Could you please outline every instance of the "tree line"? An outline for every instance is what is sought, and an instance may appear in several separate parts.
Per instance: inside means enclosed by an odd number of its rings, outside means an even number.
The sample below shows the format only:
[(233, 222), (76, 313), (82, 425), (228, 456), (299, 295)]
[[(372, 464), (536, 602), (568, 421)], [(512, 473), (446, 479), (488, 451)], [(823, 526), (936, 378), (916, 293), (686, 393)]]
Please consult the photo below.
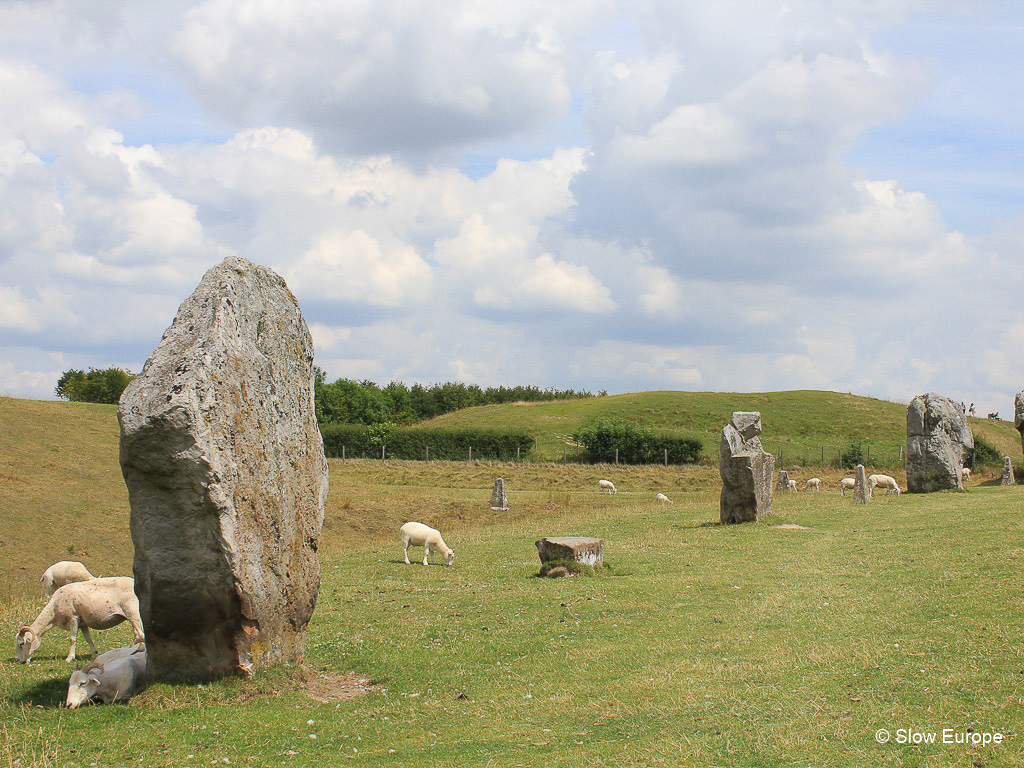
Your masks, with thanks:
[(383, 387), (369, 380), (358, 381), (341, 378), (332, 383), (326, 383), (322, 370), (317, 368), (315, 383), (316, 416), (321, 424), (359, 424), (368, 425), (383, 424), (408, 425), (469, 407), (514, 402), (535, 402), (587, 398), (595, 395), (585, 390), (542, 388), (534, 386), (503, 386), (482, 388), (478, 386), (454, 382), (425, 386), (418, 384), (408, 385), (399, 381), (393, 381)]
[[(450, 382), (426, 386), (415, 384), (411, 386), (394, 381), (383, 387), (369, 380), (358, 381), (341, 378), (332, 383), (325, 382), (325, 373), (317, 366), (314, 379), (316, 415), (320, 424), (410, 425), (447, 413), (474, 406), (522, 401), (533, 402), (593, 397), (591, 393), (583, 390), (542, 388), (530, 385), (489, 387)], [(104, 369), (91, 368), (87, 371), (72, 369), (63, 372), (55, 389), (57, 396), (68, 401), (116, 404), (134, 374), (116, 367)]]

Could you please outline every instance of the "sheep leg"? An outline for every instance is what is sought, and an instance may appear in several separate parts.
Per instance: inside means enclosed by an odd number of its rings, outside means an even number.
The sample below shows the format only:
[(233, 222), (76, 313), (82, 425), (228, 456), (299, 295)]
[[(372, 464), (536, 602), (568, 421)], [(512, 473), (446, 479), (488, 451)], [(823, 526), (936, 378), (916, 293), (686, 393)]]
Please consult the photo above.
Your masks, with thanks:
[(429, 544), (424, 545), (425, 552), (424, 554), (423, 565), (426, 566), (428, 565), (428, 560), (432, 554)]
[(132, 627), (135, 635), (134, 644), (138, 645), (145, 641), (144, 631), (140, 616), (137, 612), (131, 611), (131, 615), (126, 616)]
[(410, 545), (410, 539), (404, 539), (404, 560), (405, 564), (411, 564), (408, 555), (408, 549)]
[(76, 646), (78, 630), (78, 624), (77, 617), (72, 616), (67, 626), (67, 630), (69, 634), (70, 645), (68, 654), (65, 660), (68, 664), (74, 662), (76, 658)]
[(82, 624), (80, 628), (83, 635), (87, 641), (90, 647), (92, 654), (94, 658), (98, 655), (98, 651), (95, 645), (91, 636), (91, 632), (89, 627), (83, 624)]

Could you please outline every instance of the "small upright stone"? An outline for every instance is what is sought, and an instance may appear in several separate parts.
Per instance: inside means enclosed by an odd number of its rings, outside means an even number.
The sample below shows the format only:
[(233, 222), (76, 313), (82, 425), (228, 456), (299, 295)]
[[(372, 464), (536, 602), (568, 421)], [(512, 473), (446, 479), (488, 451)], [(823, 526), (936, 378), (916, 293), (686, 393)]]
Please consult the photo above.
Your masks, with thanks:
[(854, 503), (866, 503), (872, 499), (872, 490), (867, 481), (866, 471), (864, 465), (857, 465), (855, 472)]
[(320, 573), (317, 553), (328, 487), (328, 470), (313, 403), (313, 342), (295, 298), (281, 278), (271, 270), (231, 256), (207, 272), (193, 294), (182, 303), (175, 318), (141, 372), (124, 391), (119, 404), (120, 463), (129, 494), (135, 584), (146, 634), (148, 675), (157, 679), (200, 679), (253, 671), (258, 667), (283, 661), (300, 662), (304, 656), (305, 630), (317, 602)]
[(491, 510), (498, 511), (507, 511), (510, 509), (503, 479), (499, 477), (496, 479), (492, 493), (490, 505)]
[(569, 560), (592, 566), (597, 566), (603, 564), (603, 539), (589, 537), (573, 536), (571, 537), (547, 537), (540, 539), (535, 542), (542, 563), (551, 561), (564, 560)]
[(774, 474), (774, 457), (763, 450), (760, 442), (761, 426), (760, 412), (734, 412), (730, 422), (723, 428), (720, 449), (720, 472), (723, 483), (720, 502), (720, 519), (722, 523), (734, 523), (756, 521), (771, 513), (772, 495), (772, 478)]
[(974, 450), (973, 434), (960, 405), (948, 398), (934, 393), (914, 397), (907, 409), (907, 487), (910, 492), (924, 493), (942, 490), (962, 488), (961, 467), (970, 465)]
[(785, 492), (789, 491), (789, 479), (788, 472), (783, 469), (779, 471), (776, 486), (776, 491)]
[(1011, 458), (1005, 455), (1003, 463), (1003, 470), (1001, 480), (1001, 485), (1006, 486), (1015, 484), (1015, 480)]

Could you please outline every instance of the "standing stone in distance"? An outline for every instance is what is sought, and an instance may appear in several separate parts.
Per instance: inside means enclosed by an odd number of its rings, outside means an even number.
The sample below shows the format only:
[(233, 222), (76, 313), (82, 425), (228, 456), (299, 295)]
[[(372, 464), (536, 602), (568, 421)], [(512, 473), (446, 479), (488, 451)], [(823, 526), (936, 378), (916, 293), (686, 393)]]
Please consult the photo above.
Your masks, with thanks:
[(603, 564), (603, 540), (598, 538), (575, 536), (569, 537), (547, 537), (540, 539), (535, 542), (542, 563), (554, 560), (574, 560), (580, 563), (592, 566), (598, 566)]
[(1024, 391), (1020, 391), (1015, 398), (1015, 413), (1014, 420), (1015, 428), (1021, 433), (1022, 443), (1022, 449), (1024, 449)]
[(499, 477), (496, 479), (492, 493), (490, 504), (491, 510), (498, 511), (507, 511), (510, 509), (503, 479)]
[(734, 523), (756, 521), (771, 513), (772, 495), (772, 478), (774, 474), (774, 457), (763, 450), (760, 442), (761, 426), (760, 412), (733, 412), (730, 423), (723, 428), (720, 449), (720, 471), (723, 483), (720, 502), (720, 519), (722, 523)]
[(974, 450), (973, 434), (959, 403), (935, 393), (930, 393), (914, 397), (907, 409), (907, 487), (910, 492), (927, 492), (962, 488), (961, 467), (970, 465)]
[(856, 466), (855, 472), (854, 503), (866, 503), (872, 499), (872, 490), (867, 481), (866, 471), (864, 466), (860, 464)]
[(789, 487), (788, 483), (789, 479), (788, 472), (783, 469), (779, 471), (776, 486), (776, 490), (783, 492), (789, 491)]
[(119, 405), (121, 467), (129, 492), (136, 587), (145, 629), (150, 676), (159, 679), (203, 679), (252, 670), (274, 662), (302, 660), (306, 629), (317, 601), (320, 573), (317, 553), (328, 487), (328, 470), (314, 408), (312, 339), (294, 296), (277, 273), (233, 256), (208, 271), (193, 294), (182, 303), (174, 320), (139, 374), (126, 388)]
[(1001, 485), (1006, 486), (1015, 484), (1015, 480), (1011, 458), (1005, 455), (1003, 463), (1003, 470), (1001, 480)]

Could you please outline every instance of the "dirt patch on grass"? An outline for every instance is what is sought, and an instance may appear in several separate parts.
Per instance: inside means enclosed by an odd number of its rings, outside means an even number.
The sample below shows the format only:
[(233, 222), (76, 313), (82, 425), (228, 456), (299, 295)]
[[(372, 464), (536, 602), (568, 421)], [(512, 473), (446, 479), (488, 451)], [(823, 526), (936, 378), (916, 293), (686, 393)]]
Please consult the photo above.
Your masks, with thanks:
[(773, 525), (772, 528), (780, 529), (797, 530), (809, 530), (809, 528), (805, 526), (800, 525), (791, 523), (784, 523), (786, 524)]
[(303, 689), (310, 698), (321, 703), (330, 703), (350, 700), (375, 691), (378, 687), (369, 680), (353, 673), (323, 672), (306, 669), (304, 675)]

